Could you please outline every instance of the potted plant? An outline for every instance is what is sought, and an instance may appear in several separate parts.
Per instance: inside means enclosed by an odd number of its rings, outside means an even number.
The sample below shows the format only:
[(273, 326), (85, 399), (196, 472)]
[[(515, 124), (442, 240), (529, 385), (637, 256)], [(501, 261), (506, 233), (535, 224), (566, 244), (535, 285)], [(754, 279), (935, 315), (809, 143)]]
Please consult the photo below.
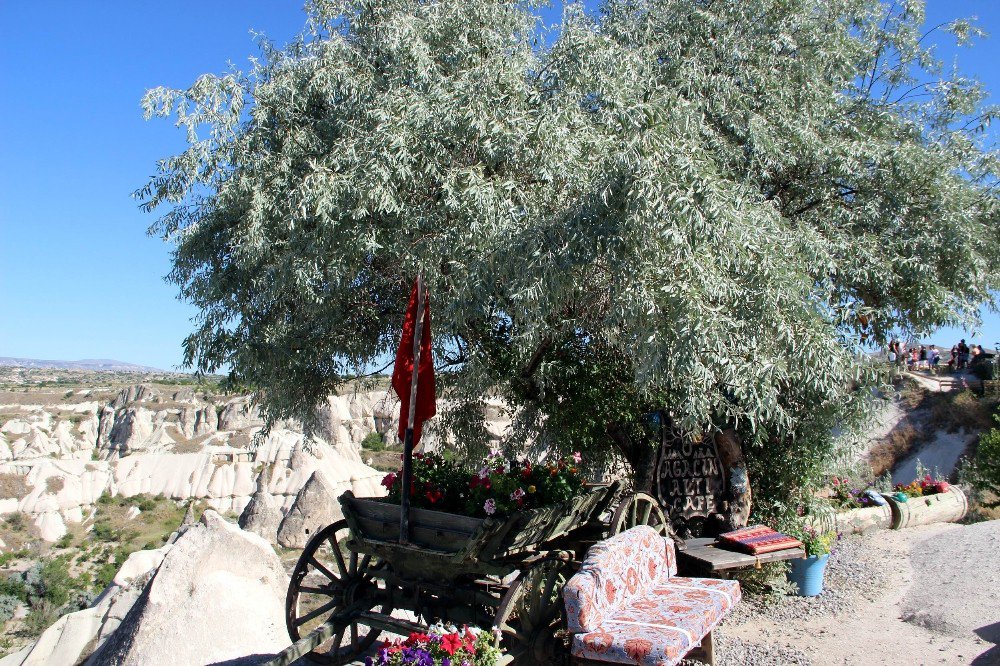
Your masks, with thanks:
[(490, 632), (467, 626), (459, 630), (453, 627), (445, 628), (439, 626), (430, 628), (426, 633), (411, 633), (406, 640), (387, 641), (380, 646), (375, 657), (365, 657), (365, 666), (403, 666), (411, 664), (425, 666), (448, 666), (466, 664), (470, 666), (494, 666), (503, 654), (503, 650), (499, 647)]
[(807, 557), (790, 561), (791, 568), (787, 575), (790, 582), (795, 584), (798, 596), (817, 596), (823, 591), (824, 572), (833, 544), (837, 537), (836, 531), (822, 531), (811, 525), (804, 524), (795, 536), (803, 543)]

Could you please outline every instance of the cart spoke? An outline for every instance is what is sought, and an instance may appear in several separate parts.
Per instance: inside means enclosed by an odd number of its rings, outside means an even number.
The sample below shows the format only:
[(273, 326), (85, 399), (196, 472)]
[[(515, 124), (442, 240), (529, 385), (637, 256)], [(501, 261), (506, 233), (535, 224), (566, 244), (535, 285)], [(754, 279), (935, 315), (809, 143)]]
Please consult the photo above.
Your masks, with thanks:
[(649, 520), (653, 512), (653, 506), (647, 502), (644, 502), (643, 507), (643, 511), (641, 521), (640, 519), (639, 524), (646, 525), (650, 524)]
[(313, 565), (315, 568), (332, 581), (339, 583), (341, 578), (334, 574), (321, 563), (314, 556), (309, 558), (309, 563)]
[(341, 590), (332, 586), (323, 586), (319, 587), (307, 586), (301, 586), (299, 589), (300, 593), (317, 594), (331, 597), (341, 592)]
[(294, 623), (296, 626), (300, 626), (333, 609), (338, 605), (339, 601), (335, 599), (314, 610), (307, 614), (295, 619)]
[(333, 536), (329, 541), (338, 567), (342, 575), (346, 576), (349, 572), (346, 564), (340, 549), (338, 543)]

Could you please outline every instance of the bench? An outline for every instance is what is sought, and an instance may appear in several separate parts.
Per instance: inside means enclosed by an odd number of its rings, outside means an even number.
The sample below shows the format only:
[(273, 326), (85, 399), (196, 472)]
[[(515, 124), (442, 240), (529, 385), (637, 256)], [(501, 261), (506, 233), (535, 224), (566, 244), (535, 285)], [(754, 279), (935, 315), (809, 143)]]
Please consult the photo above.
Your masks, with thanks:
[(563, 590), (573, 663), (580, 665), (616, 663), (644, 666), (673, 666), (688, 656), (713, 665), (711, 631), (742, 597), (738, 581), (678, 577), (673, 541), (659, 535), (655, 529), (645, 525), (632, 528), (591, 547), (579, 571), (568, 581)]

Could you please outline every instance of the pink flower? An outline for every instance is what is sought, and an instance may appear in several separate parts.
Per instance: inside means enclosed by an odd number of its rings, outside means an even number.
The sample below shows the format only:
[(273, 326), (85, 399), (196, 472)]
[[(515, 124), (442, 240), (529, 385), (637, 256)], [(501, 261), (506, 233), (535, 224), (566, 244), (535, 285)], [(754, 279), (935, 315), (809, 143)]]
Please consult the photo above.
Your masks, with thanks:
[(578, 451), (571, 454), (571, 458), (575, 464), (580, 464), (582, 461), (582, 457), (581, 453)]
[(520, 487), (513, 491), (510, 496), (512, 500), (518, 500), (524, 496), (526, 492)]
[(491, 498), (486, 500), (484, 504), (484, 510), (487, 515), (493, 515), (496, 511), (496, 502)]

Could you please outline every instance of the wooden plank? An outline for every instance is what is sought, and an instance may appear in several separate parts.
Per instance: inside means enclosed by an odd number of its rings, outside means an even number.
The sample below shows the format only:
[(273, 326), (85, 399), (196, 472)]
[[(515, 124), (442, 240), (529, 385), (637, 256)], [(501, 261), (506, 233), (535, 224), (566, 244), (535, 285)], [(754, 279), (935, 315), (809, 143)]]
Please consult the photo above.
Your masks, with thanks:
[(401, 618), (397, 618), (384, 614), (364, 611), (357, 614), (357, 622), (371, 628), (406, 636), (413, 632), (424, 633), (427, 631), (427, 626)]
[(301, 639), (265, 663), (264, 666), (288, 666), (304, 656), (320, 645), (334, 637), (337, 631), (338, 623), (331, 619), (306, 636)]
[[(479, 528), (483, 520), (462, 515), (412, 507), (410, 520), (413, 525), (419, 524), (427, 528), (438, 528), (471, 534)], [(345, 498), (351, 510), (361, 517), (388, 522), (394, 522), (398, 525), (400, 513), (400, 507), (394, 504), (350, 496)]]
[[(410, 542), (424, 547), (445, 552), (456, 552), (465, 548), (472, 534), (438, 527), (430, 528), (423, 525), (410, 522)], [(398, 525), (388, 522), (374, 520), (358, 516), (357, 522), (364, 536), (385, 542), (394, 542), (398, 540)]]
[(714, 539), (690, 539), (684, 550), (678, 552), (678, 557), (699, 568), (715, 571), (754, 567), (759, 563), (763, 563), (786, 560), (804, 558), (806, 552), (801, 548), (785, 549), (759, 555), (752, 555), (735, 551), (723, 549), (710, 544), (694, 543), (708, 541), (714, 543)]

